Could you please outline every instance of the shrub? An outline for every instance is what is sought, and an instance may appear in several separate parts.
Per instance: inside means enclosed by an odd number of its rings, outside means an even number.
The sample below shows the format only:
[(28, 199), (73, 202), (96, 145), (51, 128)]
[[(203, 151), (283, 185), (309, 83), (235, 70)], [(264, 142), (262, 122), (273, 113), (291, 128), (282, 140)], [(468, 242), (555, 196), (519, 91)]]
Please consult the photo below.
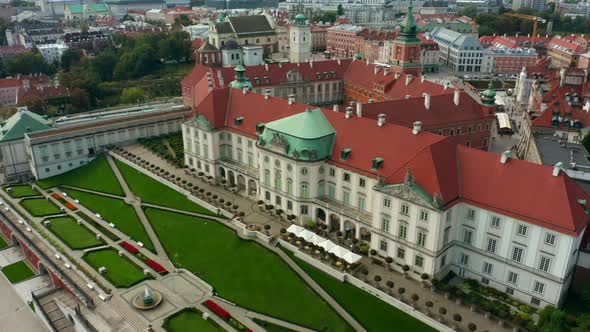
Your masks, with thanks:
[(366, 277), (368, 275), (369, 271), (367, 269), (363, 269), (362, 271), (361, 269), (361, 273)]
[(393, 281), (387, 281), (386, 286), (391, 289), (393, 288), (395, 284), (394, 283)]
[(453, 320), (457, 322), (460, 322), (462, 320), (462, 316), (459, 314), (455, 313), (453, 316)]
[(286, 228), (281, 228), (280, 231), (281, 234), (285, 234), (287, 232)]
[(259, 205), (261, 205), (265, 203), (261, 200), (258, 200), (257, 203)]
[(234, 205), (232, 206), (234, 210), (237, 210), (239, 206), (238, 205)]
[(342, 237), (343, 235), (344, 234), (340, 231), (337, 231), (336, 235), (338, 236), (336, 237)]
[(401, 287), (398, 289), (398, 293), (401, 295), (403, 295), (405, 292), (405, 288)]
[(431, 301), (426, 301), (425, 304), (426, 307), (431, 308), (433, 307), (434, 303)]
[(213, 200), (214, 199), (217, 199), (219, 197), (216, 195), (212, 195)]
[(222, 198), (220, 198), (219, 201), (219, 203), (223, 203), (226, 201)]
[(422, 273), (421, 275), (421, 279), (424, 280), (428, 280), (429, 276), (427, 273)]
[(371, 249), (370, 251), (370, 255), (373, 256), (377, 255), (377, 251), (375, 249)]
[(447, 311), (446, 308), (442, 307), (440, 308), (439, 309), (439, 314), (444, 315), (448, 312)]
[(477, 327), (474, 323), (473, 323), (472, 322), (468, 324), (468, 329), (471, 331), (476, 331)]
[(381, 276), (377, 275), (374, 277), (374, 281), (378, 283), (382, 280)]
[(229, 201), (227, 203), (226, 201), (226, 206), (229, 206), (227, 207), (231, 206), (232, 203)]
[(312, 229), (316, 227), (316, 222), (314, 221), (309, 221), (307, 224), (308, 228)]
[(419, 298), (418, 294), (415, 293), (411, 295), (411, 299), (415, 302), (419, 300)]
[(241, 217), (242, 217), (246, 214), (242, 211), (241, 211), (237, 214)]
[(402, 269), (403, 269), (404, 272), (408, 272), (410, 269), (411, 268), (407, 265), (403, 265)]
[(264, 226), (265, 231), (266, 230), (270, 230), (271, 229), (271, 225), (268, 225), (268, 224)]
[(386, 257), (385, 262), (386, 260), (386, 263), (390, 264), (394, 262), (392, 261), (394, 261), (392, 257)]

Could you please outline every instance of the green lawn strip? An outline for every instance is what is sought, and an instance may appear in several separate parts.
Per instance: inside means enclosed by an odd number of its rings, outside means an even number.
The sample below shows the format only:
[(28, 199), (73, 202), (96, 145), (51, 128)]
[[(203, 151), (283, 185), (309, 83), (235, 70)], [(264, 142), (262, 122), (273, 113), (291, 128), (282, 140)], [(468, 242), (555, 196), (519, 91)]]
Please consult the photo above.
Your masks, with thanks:
[(46, 189), (61, 185), (66, 185), (122, 196), (124, 193), (111, 169), (105, 156), (101, 155), (85, 165), (68, 172), (46, 179), (40, 180), (36, 182), (41, 188)]
[(41, 194), (37, 191), (33, 189), (31, 185), (18, 185), (16, 186), (10, 186), (4, 187), (4, 189), (10, 196), (14, 198), (18, 198), (36, 196), (40, 196)]
[(147, 207), (146, 214), (169, 256), (176, 266), (184, 268), (194, 273), (215, 287), (220, 296), (243, 307), (320, 331), (354, 331), (351, 327), (327, 304), (278, 256), (257, 243), (240, 239), (233, 230), (217, 222), (204, 219)]
[(202, 312), (195, 308), (186, 308), (166, 318), (162, 326), (163, 329), (168, 332), (192, 332), (196, 331), (201, 332), (224, 332), (226, 331), (210, 318), (206, 320), (202, 318)]
[(307, 263), (295, 257), (291, 251), (282, 248), (284, 252), (288, 255), (317, 283), (327, 292), (350, 314), (364, 327), (369, 331), (386, 331), (391, 330), (394, 326), (396, 331), (418, 331), (423, 332), (436, 331), (435, 329), (405, 313), (374, 296), (349, 283), (344, 283), (326, 274)]
[(142, 242), (145, 248), (155, 252), (154, 247), (141, 222), (135, 212), (133, 207), (127, 204), (122, 200), (70, 189), (65, 191), (71, 196), (79, 200), (81, 204), (90, 210), (95, 213), (99, 213), (104, 220), (115, 225), (119, 230), (132, 238), (133, 240)]
[(120, 240), (120, 238), (109, 230), (97, 222), (92, 218), (84, 213), (80, 211), (76, 211), (78, 212), (75, 212), (80, 218), (84, 220), (91, 225), (101, 233), (109, 238), (114, 241), (116, 241)]
[(87, 228), (83, 224), (79, 225), (76, 220), (70, 217), (60, 217), (56, 218), (47, 219), (51, 224), (44, 226), (48, 229), (72, 249), (83, 249), (103, 245), (105, 242), (96, 238), (96, 235)]
[(254, 323), (255, 323), (261, 327), (262, 327), (268, 332), (295, 332), (295, 331), (282, 326), (276, 325), (272, 323), (254, 318), (253, 319)]
[(0, 250), (5, 248), (8, 247), (8, 243), (4, 240), (3, 236), (0, 235)]
[(101, 249), (103, 250), (92, 251), (85, 254), (83, 258), (86, 262), (98, 271), (99, 268), (104, 266), (108, 270), (102, 275), (108, 280), (117, 288), (127, 288), (140, 282), (148, 278), (144, 274), (142, 269), (130, 261), (127, 257), (118, 255), (118, 252), (112, 249)]
[(13, 284), (15, 284), (35, 276), (35, 274), (27, 264), (23, 261), (21, 261), (2, 267), (2, 271), (9, 281)]
[(21, 200), (19, 204), (29, 212), (33, 216), (38, 217), (58, 214), (63, 213), (58, 206), (44, 198), (30, 198)]
[(215, 216), (215, 213), (197, 204), (190, 200), (184, 195), (173, 189), (157, 181), (127, 165), (117, 160), (116, 162), (117, 166), (121, 172), (130, 188), (133, 192), (141, 198), (143, 202), (171, 208), (210, 215)]

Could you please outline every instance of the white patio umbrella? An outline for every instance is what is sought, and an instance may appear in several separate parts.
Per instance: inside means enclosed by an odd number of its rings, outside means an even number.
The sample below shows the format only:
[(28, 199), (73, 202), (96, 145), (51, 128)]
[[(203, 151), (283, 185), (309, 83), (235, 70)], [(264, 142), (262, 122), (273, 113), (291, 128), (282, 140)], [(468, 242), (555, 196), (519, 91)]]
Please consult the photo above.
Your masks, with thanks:
[(310, 239), (315, 235), (317, 235), (314, 233), (309, 231), (304, 229), (304, 230), (298, 233), (297, 236), (303, 238), (304, 240), (309, 242)]
[(293, 224), (287, 228), (287, 231), (296, 235), (302, 231), (304, 230), (304, 228), (300, 226)]
[(341, 258), (345, 260), (347, 263), (352, 264), (358, 262), (361, 258), (361, 256), (354, 253), (350, 251), (347, 252), (349, 253), (344, 254)]
[(316, 234), (314, 234), (309, 240), (308, 238), (308, 242), (310, 242), (316, 245), (319, 243), (323, 242), (324, 238)]
[(334, 254), (338, 257), (340, 258), (345, 255), (348, 250), (345, 249), (339, 246), (335, 246), (328, 250), (329, 253), (333, 253)]
[(317, 244), (320, 247), (325, 248), (323, 249), (327, 252), (329, 252), (330, 249), (336, 246), (333, 242), (327, 239), (323, 239), (325, 240)]

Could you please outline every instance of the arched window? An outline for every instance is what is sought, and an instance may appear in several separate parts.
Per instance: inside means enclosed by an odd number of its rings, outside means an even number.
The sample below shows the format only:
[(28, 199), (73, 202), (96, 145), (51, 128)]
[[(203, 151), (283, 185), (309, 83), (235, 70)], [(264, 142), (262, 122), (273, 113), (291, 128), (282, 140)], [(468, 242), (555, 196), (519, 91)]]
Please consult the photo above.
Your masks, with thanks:
[(309, 184), (306, 182), (302, 182), (301, 185), (301, 189), (300, 196), (303, 198), (309, 198)]
[(276, 190), (279, 191), (283, 190), (282, 189), (282, 185), (281, 172), (280, 170), (275, 170), (275, 181), (274, 185)]
[(270, 183), (270, 172), (269, 170), (265, 170), (264, 173), (264, 183), (267, 185), (271, 184)]
[(325, 182), (323, 181), (319, 181), (318, 184), (318, 196), (321, 197), (325, 195)]
[(301, 170), (301, 174), (303, 175), (307, 175), (308, 173), (308, 169), (306, 168), (302, 168)]
[(289, 194), (293, 194), (293, 182), (291, 178), (288, 178), (287, 181), (287, 193)]

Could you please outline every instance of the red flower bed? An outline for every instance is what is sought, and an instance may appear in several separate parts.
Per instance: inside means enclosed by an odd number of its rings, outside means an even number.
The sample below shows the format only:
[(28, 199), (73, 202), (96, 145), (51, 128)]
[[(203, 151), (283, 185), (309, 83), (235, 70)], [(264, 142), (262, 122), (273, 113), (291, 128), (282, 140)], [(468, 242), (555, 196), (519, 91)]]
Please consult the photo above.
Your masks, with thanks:
[(250, 329), (248, 329), (244, 332), (254, 332)]
[(203, 304), (210, 309), (216, 314), (220, 317), (225, 320), (229, 320), (231, 318), (231, 314), (224, 309), (216, 303), (211, 300), (206, 300)]
[(133, 254), (136, 254), (140, 251), (132, 245), (125, 241), (122, 241), (120, 244), (124, 249)]
[(75, 205), (69, 202), (66, 203), (66, 207), (67, 207), (72, 210), (76, 210), (78, 208)]
[(52, 196), (56, 199), (61, 200), (62, 198), (62, 196), (58, 193), (54, 192), (53, 194), (52, 192)]
[(150, 259), (147, 259), (145, 262), (158, 273), (164, 273), (168, 272), (163, 266), (156, 262)]

